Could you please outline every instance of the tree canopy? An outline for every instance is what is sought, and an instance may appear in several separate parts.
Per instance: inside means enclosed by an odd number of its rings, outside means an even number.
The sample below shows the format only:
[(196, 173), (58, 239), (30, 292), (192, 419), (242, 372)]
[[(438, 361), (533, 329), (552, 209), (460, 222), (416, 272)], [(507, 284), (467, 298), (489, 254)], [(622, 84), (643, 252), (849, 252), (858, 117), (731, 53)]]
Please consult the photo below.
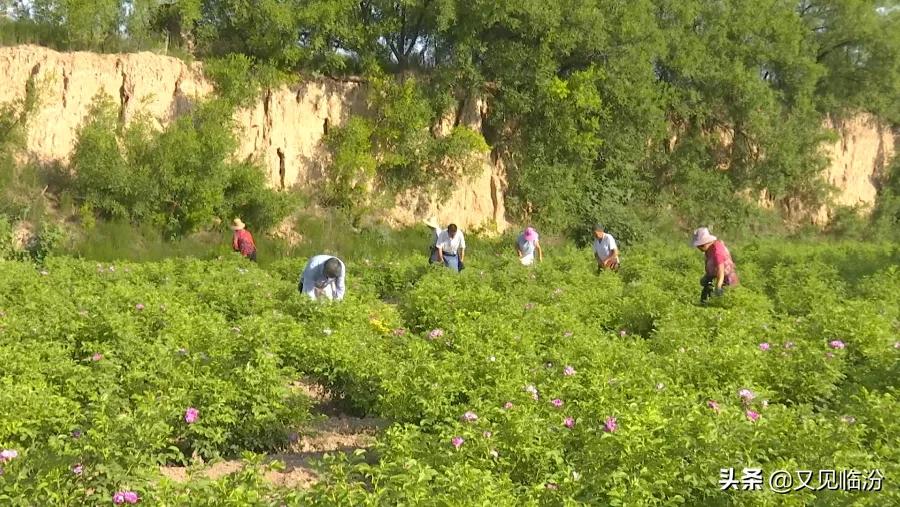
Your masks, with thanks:
[[(561, 229), (643, 199), (668, 199), (690, 220), (740, 220), (748, 209), (734, 204), (736, 192), (766, 190), (775, 200), (799, 199), (819, 203), (826, 190), (816, 176), (823, 163), (817, 147), (825, 134), (821, 126), (824, 116), (869, 111), (893, 123), (900, 122), (900, 2), (894, 0), (464, 0), (5, 0), (8, 19), (0, 24), (0, 34), (5, 42), (37, 42), (64, 48), (111, 50), (153, 48), (205, 58), (241, 55), (284, 71), (407, 80), (420, 90), (397, 100), (420, 100), (422, 107), (404, 103), (401, 119), (413, 126), (435, 121), (453, 99), (470, 93), (485, 97), (490, 105), (483, 132), (490, 146), (508, 156), (510, 211), (519, 218), (538, 220)], [(398, 128), (387, 120), (366, 126), (353, 125), (353, 135), (333, 135), (332, 144), (344, 138), (358, 154), (364, 132), (375, 150), (386, 137), (378, 128)]]

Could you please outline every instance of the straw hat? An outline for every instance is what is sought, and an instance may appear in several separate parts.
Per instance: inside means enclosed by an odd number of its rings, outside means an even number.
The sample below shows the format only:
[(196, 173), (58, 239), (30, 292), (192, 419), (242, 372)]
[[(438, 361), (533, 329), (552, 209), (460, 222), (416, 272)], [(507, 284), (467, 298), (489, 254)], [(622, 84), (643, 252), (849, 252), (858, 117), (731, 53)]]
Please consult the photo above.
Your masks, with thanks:
[(703, 227), (696, 229), (693, 233), (692, 242), (692, 246), (696, 247), (711, 243), (717, 240), (717, 237), (711, 234), (708, 228)]
[(423, 220), (423, 223), (427, 226), (434, 229), (440, 229), (440, 226), (438, 221), (436, 217), (432, 216), (427, 219)]
[(235, 218), (230, 226), (231, 229), (236, 231), (239, 230), (244, 230), (246, 226), (245, 225), (241, 220), (240, 218)]
[(525, 241), (535, 241), (538, 237), (538, 235), (536, 231), (533, 227), (527, 227), (524, 232), (524, 237)]

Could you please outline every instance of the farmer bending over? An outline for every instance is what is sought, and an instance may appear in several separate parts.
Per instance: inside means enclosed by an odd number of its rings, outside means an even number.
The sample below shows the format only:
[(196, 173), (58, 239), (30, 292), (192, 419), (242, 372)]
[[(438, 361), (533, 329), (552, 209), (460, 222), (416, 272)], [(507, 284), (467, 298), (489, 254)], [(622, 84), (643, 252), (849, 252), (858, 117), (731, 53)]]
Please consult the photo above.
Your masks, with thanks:
[(325, 298), (331, 300), (343, 300), (345, 293), (345, 279), (346, 269), (344, 263), (338, 258), (327, 255), (318, 255), (309, 259), (298, 283), (298, 290), (314, 300)]
[(521, 263), (526, 266), (533, 264), (535, 251), (537, 251), (539, 261), (543, 262), (543, 255), (541, 246), (539, 242), (539, 236), (535, 229), (531, 227), (527, 227), (517, 239), (516, 244), (516, 249)]
[(729, 251), (723, 242), (711, 234), (708, 228), (699, 228), (693, 232), (692, 245), (705, 253), (705, 275), (699, 280), (702, 287), (701, 296), (701, 304), (706, 304), (711, 294), (718, 296), (723, 295), (725, 286), (736, 286), (739, 282), (734, 265)]
[(443, 264), (455, 272), (461, 271), (464, 267), (465, 241), (462, 231), (458, 231), (456, 224), (450, 224), (446, 230), (439, 233), (437, 240), (436, 248), (438, 262)]
[(604, 226), (598, 223), (594, 226), (593, 231), (594, 236), (593, 249), (599, 272), (605, 269), (618, 270), (619, 266), (619, 253), (616, 241), (612, 235), (605, 232)]
[(235, 252), (240, 252), (242, 256), (256, 263), (256, 247), (252, 236), (240, 218), (235, 218), (230, 228), (234, 231), (233, 236), (232, 247)]
[(429, 263), (431, 264), (439, 262), (437, 252), (437, 243), (442, 230), (438, 222), (436, 217), (433, 216), (423, 221), (424, 224), (430, 228), (432, 232), (432, 236), (429, 251)]

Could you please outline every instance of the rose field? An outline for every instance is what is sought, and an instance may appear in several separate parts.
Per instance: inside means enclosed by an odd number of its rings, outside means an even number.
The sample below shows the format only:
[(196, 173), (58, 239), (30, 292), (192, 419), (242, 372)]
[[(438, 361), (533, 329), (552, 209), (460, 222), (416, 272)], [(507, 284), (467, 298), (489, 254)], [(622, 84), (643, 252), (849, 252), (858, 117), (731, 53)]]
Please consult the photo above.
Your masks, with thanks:
[[(348, 257), (348, 298), (339, 304), (315, 304), (297, 295), (297, 278), (306, 258), (279, 260), (263, 268), (235, 258), (110, 264), (53, 256), (42, 265), (0, 261), (0, 505), (60, 506), (134, 504), (170, 506), (431, 505), (900, 505), (900, 248), (897, 244), (749, 242), (731, 247), (743, 283), (706, 308), (698, 304), (703, 255), (685, 245), (649, 243), (625, 247), (620, 272), (596, 274), (589, 251), (567, 246), (547, 247), (547, 261), (530, 269), (518, 265), (510, 245), (474, 241), (461, 275), (426, 265), (424, 252), (383, 252), (383, 258)], [(368, 445), (319, 453), (302, 464), (314, 478), (299, 485), (268, 480), (267, 474), (286, 467), (277, 457), (301, 453), (324, 414), (302, 382), (328, 394), (334, 417), (382, 420)], [(819, 479), (788, 493), (722, 488), (720, 470), (762, 468), (764, 478), (776, 470), (857, 470), (864, 482), (875, 469), (885, 477), (877, 492), (817, 487)], [(239, 463), (230, 473), (210, 476), (206, 470), (222, 462)], [(178, 481), (163, 470), (184, 472)]]

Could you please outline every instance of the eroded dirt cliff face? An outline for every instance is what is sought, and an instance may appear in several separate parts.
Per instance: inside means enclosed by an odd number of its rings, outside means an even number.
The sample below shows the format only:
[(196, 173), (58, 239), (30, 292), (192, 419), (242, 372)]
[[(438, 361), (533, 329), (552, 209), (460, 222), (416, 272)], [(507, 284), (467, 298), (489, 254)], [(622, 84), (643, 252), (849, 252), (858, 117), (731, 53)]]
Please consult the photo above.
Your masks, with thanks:
[[(844, 206), (858, 206), (861, 210), (870, 211), (877, 197), (878, 183), (885, 175), (895, 153), (895, 135), (889, 127), (868, 114), (862, 114), (846, 120), (828, 120), (825, 125), (838, 135), (837, 141), (823, 146), (823, 150), (831, 161), (824, 174), (826, 180), (836, 188), (835, 203)], [(828, 222), (832, 211), (828, 207), (822, 207), (814, 218), (815, 223), (824, 224)]]
[[(66, 162), (74, 149), (78, 130), (87, 116), (96, 97), (106, 95), (118, 104), (121, 119), (127, 123), (138, 113), (147, 114), (160, 126), (167, 124), (197, 101), (213, 92), (213, 86), (203, 75), (201, 63), (189, 64), (177, 59), (149, 53), (106, 55), (82, 52), (62, 53), (35, 46), (0, 47), (0, 71), (3, 75), (0, 91), (0, 103), (23, 98), (30, 83), (38, 87), (40, 103), (30, 117), (27, 145), (28, 155), (44, 162)], [(254, 105), (235, 113), (240, 146), (235, 155), (241, 159), (252, 157), (261, 162), (273, 187), (286, 190), (296, 186), (310, 188), (324, 177), (328, 154), (321, 141), (329, 129), (339, 126), (353, 114), (366, 114), (366, 86), (360, 82), (316, 79), (267, 91)], [(397, 198), (397, 207), (385, 211), (384, 218), (395, 224), (412, 224), (434, 214), (444, 223), (454, 222), (464, 229), (479, 228), (502, 231), (507, 225), (504, 218), (502, 165), (496, 164), (486, 153), (480, 174), (470, 180), (460, 180), (447, 200), (424, 192), (411, 191)], [(452, 114), (461, 116), (447, 119), (477, 130), (481, 129), (480, 101), (466, 101)]]
[[(161, 127), (191, 107), (192, 103), (212, 93), (212, 84), (203, 76), (202, 65), (149, 53), (106, 55), (82, 52), (62, 53), (35, 46), (0, 47), (0, 71), (2, 75), (0, 103), (23, 98), (30, 82), (40, 89), (40, 104), (31, 117), (27, 146), (29, 155), (45, 162), (66, 161), (74, 148), (78, 129), (89, 112), (91, 104), (99, 94), (106, 94), (118, 103), (121, 120), (128, 122), (139, 112), (150, 115)], [(321, 180), (329, 157), (321, 142), (325, 133), (354, 114), (366, 114), (366, 86), (359, 82), (318, 79), (268, 91), (252, 107), (236, 112), (240, 143), (236, 157), (255, 157), (266, 169), (269, 182), (274, 188), (311, 187)], [(475, 227), (498, 231), (507, 228), (504, 205), (506, 179), (501, 157), (486, 153), (480, 173), (469, 181), (459, 180), (447, 199), (422, 191), (410, 191), (396, 197), (395, 208), (385, 211), (385, 218), (393, 224), (411, 224), (434, 214), (443, 224), (454, 222), (467, 230)], [(839, 140), (822, 147), (832, 160), (824, 176), (838, 189), (836, 203), (870, 209), (877, 194), (877, 179), (885, 171), (895, 151), (894, 133), (867, 114), (850, 119), (826, 124), (837, 132)], [(479, 132), (486, 105), (481, 100), (462, 100), (435, 128), (436, 133), (446, 132), (453, 124), (465, 125)], [(827, 223), (831, 210), (825, 207), (808, 214), (815, 223)]]

